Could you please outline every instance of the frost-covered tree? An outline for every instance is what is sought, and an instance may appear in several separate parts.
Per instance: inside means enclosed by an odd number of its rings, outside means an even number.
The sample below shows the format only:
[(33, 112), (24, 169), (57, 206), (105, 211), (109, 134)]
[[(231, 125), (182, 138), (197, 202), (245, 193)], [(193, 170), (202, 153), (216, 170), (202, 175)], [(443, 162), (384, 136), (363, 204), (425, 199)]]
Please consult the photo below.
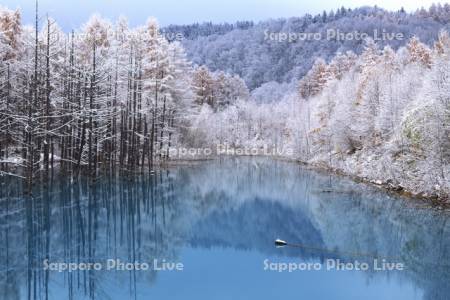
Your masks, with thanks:
[[(104, 163), (103, 151), (106, 136), (104, 134), (110, 127), (110, 120), (109, 115), (111, 111), (108, 75), (111, 71), (110, 66), (107, 62), (111, 52), (112, 24), (98, 16), (94, 15), (88, 21), (82, 28), (82, 39), (79, 44), (80, 64), (84, 71), (86, 92), (82, 107), (81, 120), (81, 138), (77, 152), (78, 157), (77, 162), (79, 166), (81, 159), (85, 157), (87, 161), (89, 171), (95, 175), (100, 163)], [(67, 154), (63, 152), (64, 157)]]
[(349, 51), (348, 52), (344, 54), (340, 53), (337, 53), (335, 57), (330, 61), (329, 68), (331, 73), (333, 77), (339, 80), (342, 79), (343, 75), (345, 74), (355, 65), (357, 56), (353, 53), (353, 52)]
[(16, 111), (19, 105), (19, 99), (14, 94), (15, 88), (17, 81), (17, 72), (19, 67), (18, 60), (20, 58), (22, 46), (22, 37), (21, 16), (19, 11), (12, 11), (0, 6), (0, 164), (1, 168), (7, 172), (9, 171), (8, 164), (1, 161), (11, 161), (13, 156), (17, 155), (16, 150), (10, 148), (13, 144), (18, 142), (16, 139), (18, 133), (15, 129), (14, 123), (18, 122)]
[(418, 38), (414, 37), (408, 42), (408, 43), (406, 47), (408, 51), (409, 55), (409, 58), (410, 62), (414, 63), (418, 63), (422, 64), (427, 67), (431, 67), (431, 51), (427, 46), (420, 42)]
[(300, 80), (299, 85), (299, 93), (302, 98), (307, 99), (311, 97), (316, 95), (321, 92), (327, 83), (332, 77), (332, 72), (329, 67), (323, 59), (319, 58), (315, 62), (313, 66), (309, 72)]
[(17, 55), (18, 48), (21, 46), (21, 37), (20, 39), (22, 29), (21, 24), (21, 14), (19, 10), (13, 11), (6, 8), (0, 6), (0, 43), (2, 50), (0, 53), (0, 59), (3, 61), (13, 58)]
[(213, 92), (215, 100), (214, 109), (223, 109), (230, 105), (235, 103), (239, 100), (245, 100), (249, 98), (249, 92), (247, 87), (244, 81), (239, 77), (235, 75), (234, 76), (227, 74), (223, 72), (219, 72), (216, 74), (214, 74), (214, 79)]
[(200, 66), (195, 69), (193, 73), (192, 85), (194, 90), (195, 96), (195, 101), (198, 105), (203, 106), (201, 105), (207, 104), (213, 106), (215, 101), (213, 92), (214, 88), (214, 80), (209, 70), (204, 66)]

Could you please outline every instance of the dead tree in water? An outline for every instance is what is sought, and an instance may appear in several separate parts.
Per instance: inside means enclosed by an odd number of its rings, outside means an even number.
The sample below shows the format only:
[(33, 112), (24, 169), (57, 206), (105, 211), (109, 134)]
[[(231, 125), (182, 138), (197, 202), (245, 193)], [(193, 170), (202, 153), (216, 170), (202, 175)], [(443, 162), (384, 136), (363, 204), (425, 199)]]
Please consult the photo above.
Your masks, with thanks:
[(88, 147), (88, 151), (89, 155), (88, 162), (88, 170), (90, 175), (95, 177), (97, 169), (96, 149), (96, 138), (94, 133), (96, 122), (94, 121), (95, 115), (95, 99), (96, 77), (96, 45), (94, 41), (92, 52), (92, 69), (90, 78), (89, 99), (89, 124)]
[(51, 36), (50, 27), (50, 21), (47, 17), (47, 30), (46, 65), (46, 87), (45, 92), (46, 90), (45, 117), (45, 128), (44, 151), (44, 162), (45, 174), (48, 181), (49, 174), (49, 165), (50, 145), (51, 141), (50, 140), (50, 130), (52, 118), (51, 117), (51, 110), (50, 112), (51, 107), (50, 100), (51, 90), (50, 79), (51, 81), (50, 74), (50, 34)]
[(38, 16), (38, 1), (36, 1), (35, 20), (35, 29), (34, 62), (34, 70), (31, 82), (29, 95), (28, 98), (27, 109), (28, 113), (27, 122), (24, 133), (25, 135), (25, 141), (26, 149), (25, 156), (26, 166), (27, 192), (31, 194), (32, 190), (34, 175), (34, 169), (36, 156), (35, 145), (35, 128), (36, 124), (35, 120), (36, 116), (35, 113), (38, 102), (38, 57), (39, 49)]

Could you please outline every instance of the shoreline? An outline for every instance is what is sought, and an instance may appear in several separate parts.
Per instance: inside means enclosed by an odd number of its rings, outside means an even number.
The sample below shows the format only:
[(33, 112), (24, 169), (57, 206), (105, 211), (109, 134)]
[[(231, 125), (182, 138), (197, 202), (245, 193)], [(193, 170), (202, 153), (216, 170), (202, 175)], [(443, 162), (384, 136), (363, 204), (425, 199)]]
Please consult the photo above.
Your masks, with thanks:
[(444, 197), (440, 197), (436, 195), (426, 195), (425, 191), (417, 193), (410, 191), (404, 187), (390, 183), (387, 183), (380, 179), (371, 179), (346, 172), (344, 170), (335, 168), (331, 168), (324, 164), (316, 163), (309, 163), (295, 158), (279, 157), (274, 157), (277, 159), (289, 162), (294, 162), (302, 165), (309, 169), (326, 172), (336, 175), (346, 177), (356, 182), (361, 183), (368, 184), (372, 186), (397, 195), (404, 197), (408, 199), (413, 199), (418, 200), (425, 203), (431, 204), (433, 208), (444, 209), (450, 209), (450, 199)]
[[(177, 158), (172, 158), (167, 161), (155, 163), (153, 170), (148, 170), (148, 166), (144, 168), (144, 173), (141, 169), (134, 171), (116, 169), (118, 175), (122, 172), (137, 176), (147, 173), (151, 173), (173, 167), (190, 165), (208, 161), (212, 161), (226, 157), (230, 158), (249, 157), (262, 157), (301, 165), (310, 170), (321, 172), (326, 172), (334, 175), (346, 177), (358, 183), (368, 184), (393, 194), (409, 199), (413, 199), (431, 205), (431, 208), (435, 208), (441, 210), (445, 210), (450, 209), (450, 199), (447, 197), (440, 197), (437, 195), (429, 195), (424, 191), (415, 193), (400, 185), (387, 182), (380, 179), (372, 179), (347, 172), (342, 169), (329, 167), (326, 163), (320, 161), (311, 163), (293, 157), (279, 156), (273, 155), (269, 156), (265, 155), (215, 155), (202, 157), (198, 156), (193, 156)], [(99, 178), (103, 175), (104, 170), (99, 169)], [(14, 177), (4, 172), (2, 177)], [(76, 177), (84, 173), (80, 172)], [(58, 173), (62, 170), (56, 170)], [(38, 180), (35, 184), (39, 184)], [(60, 169), (58, 167), (54, 169)], [(20, 177), (16, 175), (15, 177)]]
[(331, 168), (325, 164), (321, 163), (309, 163), (299, 159), (290, 157), (280, 156), (250, 155), (227, 155), (219, 156), (221, 155), (207, 158), (203, 157), (199, 158), (193, 158), (187, 159), (183, 158), (169, 161), (169, 164), (174, 166), (181, 165), (185, 163), (205, 161), (217, 159), (221, 157), (263, 157), (299, 164), (309, 169), (319, 171), (327, 172), (336, 175), (346, 177), (356, 182), (361, 183), (368, 184), (383, 190), (408, 199), (414, 199), (429, 204), (434, 208), (441, 209), (450, 209), (450, 199), (447, 197), (440, 197), (437, 195), (429, 195), (424, 191), (417, 193), (415, 193), (398, 184), (388, 183), (380, 179), (372, 179), (356, 175), (337, 168)]

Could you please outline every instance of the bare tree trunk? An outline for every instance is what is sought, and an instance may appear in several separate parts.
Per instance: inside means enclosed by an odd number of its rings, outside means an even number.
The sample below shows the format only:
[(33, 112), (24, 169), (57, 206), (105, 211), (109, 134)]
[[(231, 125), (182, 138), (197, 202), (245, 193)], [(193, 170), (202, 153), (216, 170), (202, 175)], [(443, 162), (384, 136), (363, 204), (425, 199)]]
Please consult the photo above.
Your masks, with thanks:
[(35, 147), (34, 143), (35, 143), (34, 131), (35, 127), (34, 116), (34, 108), (38, 101), (38, 49), (39, 45), (38, 36), (38, 1), (36, 1), (35, 22), (35, 37), (34, 60), (34, 76), (32, 82), (32, 90), (30, 94), (28, 106), (28, 116), (27, 127), (25, 130), (27, 137), (26, 141), (27, 151), (26, 157), (27, 167), (26, 177), (27, 179), (27, 193), (30, 194), (32, 193), (32, 189), (34, 173)]
[(50, 110), (50, 96), (51, 92), (50, 79), (50, 21), (51, 20), (47, 19), (47, 36), (46, 69), (46, 106), (45, 110), (46, 118), (45, 132), (44, 151), (44, 164), (45, 168), (46, 180), (48, 180), (49, 174), (49, 161), (50, 139), (50, 126), (51, 121)]
[(163, 142), (164, 133), (165, 125), (165, 121), (166, 103), (166, 96), (164, 96), (163, 107), (162, 117), (161, 126), (160, 138), (159, 153), (160, 159), (162, 158)]
[(94, 133), (94, 110), (95, 108), (94, 103), (95, 99), (96, 77), (96, 45), (94, 41), (93, 48), (92, 67), (92, 71), (90, 85), (90, 91), (89, 110), (90, 108), (89, 117), (89, 146), (88, 144), (89, 152), (89, 172), (90, 176), (96, 176), (96, 153), (93, 152), (96, 151), (94, 144), (95, 140)]
[(170, 149), (172, 140), (172, 136), (173, 132), (172, 133), (174, 126), (175, 112), (174, 110), (170, 113), (169, 114), (169, 127), (168, 142), (168, 146), (166, 151), (166, 155), (165, 159), (167, 160), (171, 157), (169, 157), (170, 153)]
[(156, 115), (154, 111), (152, 111), (152, 123), (150, 137), (150, 142), (149, 165), (149, 170), (152, 170), (153, 168), (154, 149), (154, 145), (155, 127), (155, 121)]

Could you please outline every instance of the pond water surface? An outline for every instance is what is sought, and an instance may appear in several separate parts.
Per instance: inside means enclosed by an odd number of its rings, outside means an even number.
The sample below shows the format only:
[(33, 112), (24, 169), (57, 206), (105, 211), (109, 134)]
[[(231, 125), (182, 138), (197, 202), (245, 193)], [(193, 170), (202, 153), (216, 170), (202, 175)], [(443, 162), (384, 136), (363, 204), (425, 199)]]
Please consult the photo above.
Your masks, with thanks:
[[(84, 180), (73, 182), (63, 176), (55, 177), (48, 188), (36, 188), (33, 199), (21, 197), (21, 185), (13, 180), (0, 185), (0, 299), (328, 299), (450, 299), (450, 226), (448, 213), (425, 208), (423, 204), (386, 193), (374, 187), (353, 182), (349, 179), (309, 170), (296, 164), (263, 158), (227, 158), (174, 167), (152, 174), (137, 176), (133, 181), (120, 178), (100, 178), (94, 183)], [(404, 270), (374, 270), (374, 260), (402, 265)], [(346, 265), (367, 264), (369, 270), (340, 270), (331, 266), (333, 262)], [(69, 263), (79, 267), (91, 263), (100, 269), (58, 271), (55, 266), (61, 268)], [(117, 262), (139, 262), (135, 270), (123, 270), (119, 266), (107, 265)], [(273, 243), (278, 238), (296, 245), (278, 248)], [(304, 270), (283, 270), (287, 266), (295, 267), (315, 266)], [(154, 270), (176, 267), (181, 270)], [(147, 265), (149, 270), (136, 270)]]

